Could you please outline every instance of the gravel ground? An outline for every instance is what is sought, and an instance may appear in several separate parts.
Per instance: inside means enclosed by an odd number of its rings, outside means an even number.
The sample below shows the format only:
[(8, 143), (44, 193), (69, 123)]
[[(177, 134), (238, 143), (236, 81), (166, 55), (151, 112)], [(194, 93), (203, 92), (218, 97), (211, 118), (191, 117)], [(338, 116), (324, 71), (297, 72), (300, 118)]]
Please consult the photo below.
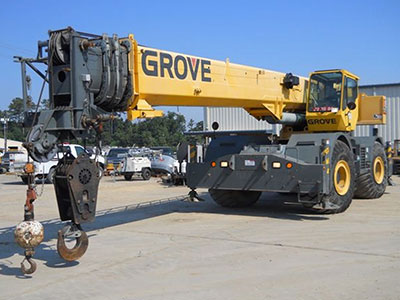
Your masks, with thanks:
[(17, 177), (0, 174), (0, 299), (218, 299), (400, 299), (400, 178), (394, 179), (399, 185), (387, 188), (387, 193), (379, 200), (354, 200), (347, 212), (336, 215), (318, 215), (295, 205), (283, 204), (294, 198), (266, 192), (254, 207), (236, 210), (220, 208), (210, 198), (205, 190), (199, 190), (206, 201), (193, 203), (180, 201), (179, 197), (187, 194), (188, 188), (166, 186), (154, 178), (147, 182), (140, 180), (128, 182), (120, 178), (104, 177), (100, 184), (98, 214), (95, 222), (84, 226), (90, 238), (89, 250), (78, 262), (66, 263), (56, 253), (56, 233), (63, 225), (58, 219), (58, 213), (52, 185), (44, 185), (43, 194), (35, 203), (35, 217), (45, 226), (45, 240), (36, 250), (35, 259), (39, 269), (31, 276), (23, 276), (19, 268), (23, 252), (13, 241), (13, 227), (22, 219), (26, 188)]

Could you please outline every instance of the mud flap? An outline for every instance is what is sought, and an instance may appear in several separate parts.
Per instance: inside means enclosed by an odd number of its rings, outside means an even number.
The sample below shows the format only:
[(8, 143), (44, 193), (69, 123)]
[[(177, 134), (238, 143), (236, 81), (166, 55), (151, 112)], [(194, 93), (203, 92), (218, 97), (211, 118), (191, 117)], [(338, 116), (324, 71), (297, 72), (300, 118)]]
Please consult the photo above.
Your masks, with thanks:
[[(311, 183), (303, 182), (299, 180), (298, 182), (297, 197), (298, 202), (302, 204), (309, 205), (315, 205), (321, 203), (321, 198), (322, 200), (320, 189), (321, 191), (321, 181), (319, 180), (315, 181), (315, 183)], [(309, 191), (306, 195), (302, 195), (301, 191), (305, 189)]]

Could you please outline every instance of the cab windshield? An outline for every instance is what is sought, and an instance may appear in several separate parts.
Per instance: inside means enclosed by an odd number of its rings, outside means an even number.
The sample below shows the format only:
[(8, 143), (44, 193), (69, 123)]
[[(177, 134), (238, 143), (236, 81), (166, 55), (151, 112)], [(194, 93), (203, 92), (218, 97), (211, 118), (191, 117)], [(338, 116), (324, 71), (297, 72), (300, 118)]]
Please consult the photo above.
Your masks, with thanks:
[(313, 112), (337, 112), (340, 108), (341, 95), (342, 87), (342, 73), (338, 72), (333, 72), (331, 73), (313, 74), (310, 79), (310, 94), (308, 111)]

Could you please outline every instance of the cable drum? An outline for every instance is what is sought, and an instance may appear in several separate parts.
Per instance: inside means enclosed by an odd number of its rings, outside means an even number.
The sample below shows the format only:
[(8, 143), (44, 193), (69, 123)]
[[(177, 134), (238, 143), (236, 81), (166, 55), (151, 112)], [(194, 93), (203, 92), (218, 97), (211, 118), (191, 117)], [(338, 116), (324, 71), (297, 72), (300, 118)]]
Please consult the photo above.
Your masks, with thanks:
[(129, 100), (132, 95), (132, 86), (131, 75), (128, 70), (128, 54), (131, 47), (129, 41), (124, 41), (120, 43), (115, 34), (112, 39), (104, 35), (103, 38), (99, 44), (102, 54), (102, 68), (101, 87), (99, 91), (95, 96), (94, 103), (106, 111), (125, 111), (128, 105)]
[(69, 45), (70, 43), (71, 36), (71, 32), (67, 30), (63, 31), (61, 31), (52, 33), (52, 34), (49, 41), (49, 47), (50, 53), (54, 54), (52, 58), (54, 66), (55, 65), (59, 65), (68, 64), (70, 59)]
[(55, 106), (67, 106), (73, 103), (75, 107), (82, 103), (89, 93), (92, 94), (94, 104), (100, 108), (108, 112), (115, 111), (123, 111), (127, 109), (128, 102), (132, 95), (132, 84), (131, 75), (128, 70), (128, 55), (131, 49), (131, 44), (129, 40), (120, 40), (117, 35), (109, 36), (105, 34), (93, 38), (82, 33), (76, 32), (71, 27), (63, 30), (51, 32), (49, 42), (49, 65), (52, 69), (51, 91), (54, 97)]

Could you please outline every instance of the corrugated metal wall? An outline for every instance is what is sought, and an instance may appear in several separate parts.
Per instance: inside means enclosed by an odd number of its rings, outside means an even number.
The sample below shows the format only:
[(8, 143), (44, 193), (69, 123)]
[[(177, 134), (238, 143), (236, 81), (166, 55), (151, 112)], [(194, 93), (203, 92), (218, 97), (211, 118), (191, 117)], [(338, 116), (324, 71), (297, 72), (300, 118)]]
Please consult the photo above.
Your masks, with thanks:
[[(272, 125), (264, 121), (258, 121), (247, 113), (244, 109), (238, 108), (204, 108), (204, 118), (205, 130), (212, 130), (211, 125), (215, 120), (220, 125), (219, 130), (223, 131), (228, 130), (259, 130), (272, 129), (275, 133), (279, 133), (280, 125)], [(367, 86), (361, 86), (360, 91), (369, 95), (386, 95), (387, 125), (382, 125), (376, 126), (379, 131), (379, 135), (382, 136), (385, 141), (393, 141), (395, 139), (400, 139), (400, 82), (399, 84), (395, 84)], [(371, 134), (373, 126), (363, 125), (365, 126), (358, 126), (355, 133), (356, 136), (367, 136)]]
[(280, 125), (272, 125), (265, 121), (259, 121), (247, 113), (244, 109), (240, 108), (232, 108), (226, 107), (210, 108), (206, 107), (208, 108), (204, 108), (204, 118), (205, 130), (212, 130), (211, 124), (216, 121), (220, 125), (218, 130), (223, 131), (251, 130), (273, 130), (274, 133), (279, 133)]
[(379, 85), (361, 86), (359, 91), (368, 95), (382, 95), (386, 96), (386, 106), (387, 116), (386, 125), (378, 125), (374, 126), (370, 125), (358, 126), (355, 133), (356, 136), (367, 136), (372, 134), (372, 128), (377, 127), (379, 135), (383, 137), (384, 141), (390, 141), (392, 142), (396, 139), (400, 139), (400, 84), (390, 84), (386, 85)]

